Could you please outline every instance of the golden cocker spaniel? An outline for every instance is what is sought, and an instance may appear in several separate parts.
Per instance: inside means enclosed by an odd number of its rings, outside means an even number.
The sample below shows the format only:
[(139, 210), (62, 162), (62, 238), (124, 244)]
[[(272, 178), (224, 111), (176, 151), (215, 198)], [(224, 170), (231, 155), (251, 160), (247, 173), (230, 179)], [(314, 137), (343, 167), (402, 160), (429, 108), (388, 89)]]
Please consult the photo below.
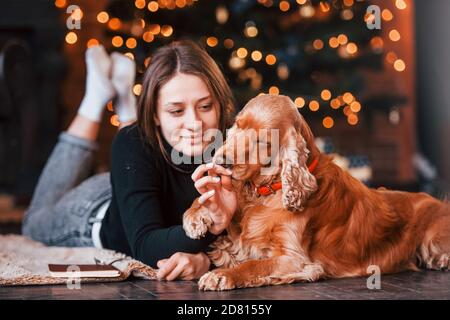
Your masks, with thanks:
[[(202, 276), (199, 281), (199, 288), (205, 290), (225, 290), (237, 288), (290, 283), (297, 281), (313, 281), (323, 278), (367, 276), (369, 265), (379, 266), (381, 273), (391, 273), (406, 270), (417, 270), (421, 266), (432, 269), (448, 269), (450, 253), (450, 206), (448, 201), (440, 201), (424, 193), (412, 193), (369, 188), (333, 163), (330, 157), (320, 152), (315, 144), (312, 132), (292, 101), (286, 96), (263, 95), (250, 100), (237, 117), (234, 126), (229, 130), (225, 144), (217, 151), (213, 161), (220, 163), (232, 161), (232, 182), (238, 196), (238, 209), (227, 231), (227, 236), (222, 236), (213, 244), (214, 250), (208, 253), (211, 260), (218, 268)], [(208, 210), (196, 201), (184, 214), (183, 224), (188, 237), (197, 238), (206, 233), (207, 224), (211, 222)], [(272, 149), (273, 136), (278, 136), (279, 150)], [(267, 156), (255, 155), (255, 149), (266, 149)], [(242, 153), (247, 161), (235, 161)], [(275, 162), (275, 166), (269, 167), (268, 158)], [(269, 133), (264, 136), (257, 133), (263, 130)], [(238, 150), (239, 144), (244, 150)]]

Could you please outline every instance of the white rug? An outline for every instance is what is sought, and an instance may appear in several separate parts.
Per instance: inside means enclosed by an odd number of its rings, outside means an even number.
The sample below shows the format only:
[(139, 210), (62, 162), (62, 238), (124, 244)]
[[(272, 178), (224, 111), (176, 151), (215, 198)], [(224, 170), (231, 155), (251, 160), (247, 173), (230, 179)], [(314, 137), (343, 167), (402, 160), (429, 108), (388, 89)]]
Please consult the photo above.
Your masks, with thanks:
[(48, 264), (95, 264), (94, 258), (107, 263), (121, 258), (124, 259), (114, 263), (113, 266), (121, 271), (121, 276), (116, 278), (81, 278), (81, 283), (92, 282), (101, 282), (122, 281), (128, 278), (130, 275), (151, 280), (156, 279), (156, 270), (123, 254), (110, 250), (86, 247), (80, 248), (54, 247), (50, 247), (23, 236), (10, 234), (12, 235), (0, 235), (0, 285), (10, 286), (17, 285), (67, 284), (69, 278), (57, 278), (51, 277), (48, 268)]

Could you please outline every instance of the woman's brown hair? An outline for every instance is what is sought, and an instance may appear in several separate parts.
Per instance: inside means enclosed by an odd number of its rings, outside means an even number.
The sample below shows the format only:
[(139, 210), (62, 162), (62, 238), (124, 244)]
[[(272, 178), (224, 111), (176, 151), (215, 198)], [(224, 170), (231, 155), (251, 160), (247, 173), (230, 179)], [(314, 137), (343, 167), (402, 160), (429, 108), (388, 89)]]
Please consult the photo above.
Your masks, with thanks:
[(231, 126), (233, 120), (234, 110), (234, 101), (231, 90), (226, 81), (224, 76), (219, 67), (208, 53), (196, 43), (190, 40), (179, 40), (171, 43), (157, 49), (151, 58), (151, 62), (145, 73), (142, 86), (142, 92), (138, 104), (138, 117), (137, 123), (143, 137), (151, 145), (160, 149), (166, 160), (170, 160), (164, 148), (161, 135), (155, 121), (157, 113), (157, 101), (160, 88), (178, 73), (182, 73), (197, 76), (204, 81), (213, 97), (219, 106), (219, 129), (225, 138), (225, 130)]

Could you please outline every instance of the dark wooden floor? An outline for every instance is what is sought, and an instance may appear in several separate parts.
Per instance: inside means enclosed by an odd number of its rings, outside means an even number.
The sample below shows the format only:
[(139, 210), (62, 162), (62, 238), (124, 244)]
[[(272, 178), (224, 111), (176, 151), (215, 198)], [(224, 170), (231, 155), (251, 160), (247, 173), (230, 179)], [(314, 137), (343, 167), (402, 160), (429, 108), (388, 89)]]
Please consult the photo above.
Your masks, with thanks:
[(219, 292), (204, 292), (198, 291), (196, 282), (183, 281), (169, 282), (148, 281), (135, 279), (118, 283), (94, 284), (82, 284), (80, 289), (69, 290), (65, 285), (52, 286), (16, 287), (0, 287), (0, 300), (17, 299), (21, 300), (36, 299), (72, 299), (77, 300), (81, 299), (96, 300), (100, 299), (127, 300), (131, 299), (142, 300), (176, 300), (180, 299), (187, 300), (224, 300), (231, 299), (235, 300), (244, 299), (294, 300), (377, 299), (395, 300), (400, 299), (441, 299), (450, 300), (450, 272), (425, 271), (423, 272), (409, 272), (392, 275), (385, 275), (381, 277), (381, 289), (369, 290), (366, 285), (366, 278), (355, 278), (320, 281), (315, 283), (300, 283), (296, 284)]
[[(0, 300), (61, 299), (90, 300), (94, 299), (119, 300), (206, 300), (248, 299), (291, 300), (376, 299), (385, 299), (389, 300), (402, 299), (441, 299), (450, 300), (450, 272), (428, 271), (408, 272), (398, 274), (381, 276), (381, 289), (369, 290), (366, 285), (367, 278), (354, 278), (319, 281), (315, 283), (300, 283), (288, 285), (236, 290), (223, 292), (199, 292), (196, 282), (181, 281), (173, 282), (164, 282), (140, 280), (136, 279), (118, 283), (94, 284), (82, 284), (80, 289), (69, 290), (65, 285), (48, 286), (0, 287)], [(0, 234), (13, 233), (20, 233), (20, 225), (14, 220), (9, 220), (13, 222), (0, 221)]]

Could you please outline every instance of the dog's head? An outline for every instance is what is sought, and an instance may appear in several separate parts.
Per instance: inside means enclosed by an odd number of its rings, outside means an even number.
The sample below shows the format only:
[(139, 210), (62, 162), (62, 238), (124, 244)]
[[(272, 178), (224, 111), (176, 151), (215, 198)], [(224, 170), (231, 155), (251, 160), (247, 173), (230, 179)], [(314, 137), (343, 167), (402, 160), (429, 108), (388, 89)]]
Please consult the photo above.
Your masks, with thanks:
[(310, 129), (290, 98), (284, 96), (262, 95), (251, 99), (237, 116), (235, 123), (228, 132), (225, 144), (217, 151), (213, 161), (231, 166), (233, 172), (232, 176), (234, 183), (240, 186), (247, 184), (256, 187), (268, 184), (281, 179), (282, 183), (282, 192), (283, 206), (292, 211), (299, 211), (303, 209), (303, 204), (317, 188), (316, 178), (308, 171), (307, 163), (311, 153), (316, 158), (320, 153), (314, 142), (314, 138)]

